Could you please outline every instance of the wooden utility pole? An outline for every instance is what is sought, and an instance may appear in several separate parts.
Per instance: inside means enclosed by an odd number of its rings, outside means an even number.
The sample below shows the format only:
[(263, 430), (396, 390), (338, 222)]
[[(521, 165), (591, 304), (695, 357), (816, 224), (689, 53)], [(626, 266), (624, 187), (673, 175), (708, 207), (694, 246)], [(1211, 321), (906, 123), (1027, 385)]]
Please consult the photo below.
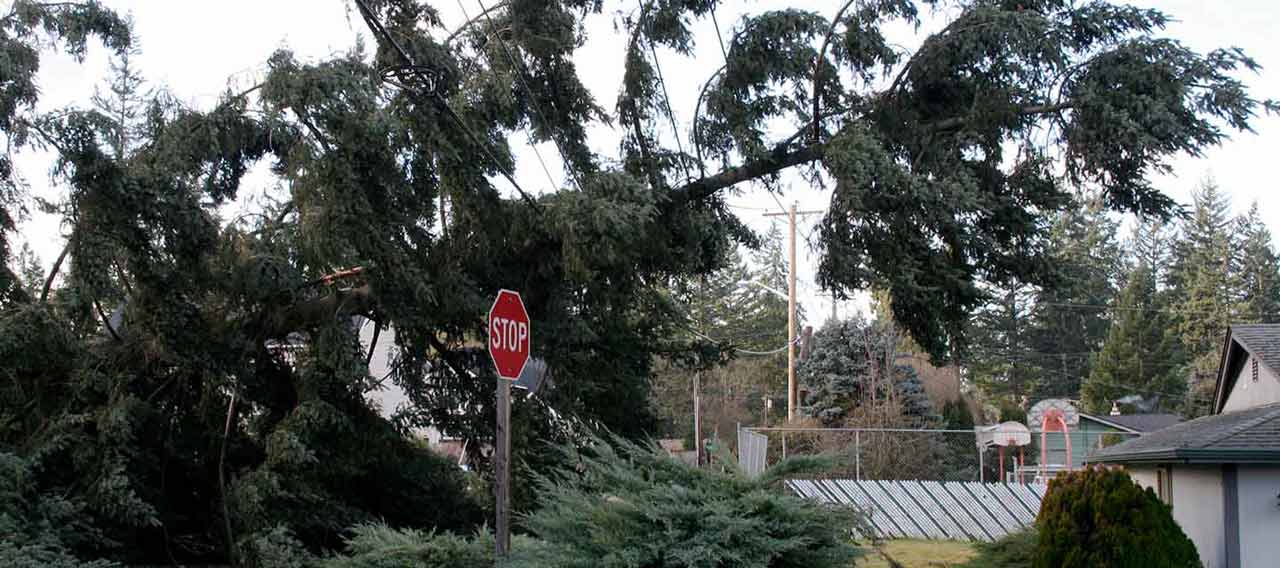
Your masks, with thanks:
[(701, 433), (700, 390), (700, 383), (701, 371), (696, 371), (693, 386), (693, 404), (695, 455), (695, 464), (699, 466), (702, 464), (703, 453), (703, 449)]
[(793, 200), (789, 213), (789, 258), (788, 299), (788, 423), (795, 420), (798, 404), (798, 386), (796, 380), (796, 349), (795, 340), (797, 336), (796, 289), (797, 285), (796, 234), (796, 204)]
[(788, 377), (787, 398), (788, 402), (787, 417), (788, 422), (795, 420), (798, 408), (798, 385), (796, 379), (797, 298), (797, 288), (796, 221), (797, 215), (819, 214), (825, 212), (820, 210), (808, 211), (797, 211), (797, 203), (793, 201), (788, 211), (777, 213), (765, 213), (765, 217), (787, 216), (789, 225), (789, 246), (788, 307)]
[(500, 558), (506, 558), (510, 547), (510, 501), (509, 478), (510, 432), (510, 397), (511, 381), (500, 377), (497, 380), (496, 431), (495, 464), (496, 552)]

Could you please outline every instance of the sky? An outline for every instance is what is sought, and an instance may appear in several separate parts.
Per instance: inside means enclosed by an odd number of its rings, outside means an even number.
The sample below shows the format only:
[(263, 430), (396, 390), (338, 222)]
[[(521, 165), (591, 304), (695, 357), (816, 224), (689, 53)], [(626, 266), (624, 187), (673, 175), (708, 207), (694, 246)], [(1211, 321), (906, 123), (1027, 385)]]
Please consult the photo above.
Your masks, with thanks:
[[(350, 50), (367, 30), (350, 0), (104, 0), (104, 4), (132, 16), (142, 52), (134, 62), (152, 86), (162, 86), (193, 107), (210, 108), (227, 89), (238, 91), (256, 84), (263, 74), (267, 58), (277, 49), (290, 49), (302, 61), (316, 61)], [(1178, 39), (1200, 52), (1220, 47), (1241, 47), (1265, 68), (1261, 73), (1240, 75), (1256, 99), (1280, 98), (1280, 44), (1273, 39), (1280, 26), (1280, 2), (1269, 0), (1233, 0), (1229, 3), (1200, 0), (1133, 0), (1133, 4), (1161, 9), (1175, 20), (1162, 35)], [(1274, 150), (1280, 147), (1280, 117), (1258, 117), (1254, 133), (1236, 133), (1226, 143), (1198, 157), (1183, 156), (1173, 162), (1173, 172), (1153, 178), (1155, 185), (1180, 202), (1189, 203), (1192, 189), (1210, 175), (1232, 197), (1234, 212), (1243, 213), (1255, 200), (1272, 233), (1280, 235), (1280, 200), (1270, 197), (1280, 169)], [(624, 41), (613, 24), (620, 10), (631, 11), (639, 1), (606, 3), (604, 13), (587, 21), (589, 39), (574, 58), (580, 73), (601, 106), (611, 111), (621, 82)], [(659, 49), (658, 55), (685, 145), (699, 87), (723, 62), (712, 21), (695, 21), (696, 47), (692, 58)], [(82, 64), (63, 56), (45, 56), (40, 73), (41, 109), (50, 110), (70, 105), (87, 106), (96, 85), (102, 84), (108, 69), (107, 53), (94, 48)], [(803, 211), (825, 209), (831, 195), (792, 176), (784, 176), (780, 195), (746, 187), (731, 194), (727, 202), (750, 227), (764, 233), (776, 219), (763, 216), (795, 201)], [(515, 176), (536, 194), (566, 184), (561, 160), (553, 144), (531, 146), (521, 133), (511, 139), (519, 157)], [(799, 220), (799, 295), (803, 312), (824, 317), (832, 311), (832, 303), (813, 281), (818, 255), (808, 243), (821, 216), (812, 214)], [(56, 219), (33, 212), (21, 226), (20, 240), (29, 243), (47, 267), (62, 248), (62, 233)], [(833, 13), (839, 2), (755, 0), (728, 4), (717, 13), (720, 29), (727, 37), (743, 13), (795, 7)], [(16, 162), (35, 195), (58, 200), (66, 191), (49, 183), (50, 155), (27, 151)], [(450, 31), (497, 0), (443, 0), (433, 3)], [(891, 41), (912, 50), (928, 31), (937, 29), (949, 19), (945, 12), (926, 14), (919, 33), (906, 26), (893, 26), (886, 34)], [(223, 213), (228, 216), (246, 208), (273, 184), (262, 165), (247, 180), (239, 202)], [(592, 148), (604, 156), (617, 156), (619, 131), (599, 124), (590, 130)], [(841, 315), (866, 308), (866, 297), (838, 304)], [(538, 158), (547, 164), (552, 180), (542, 171)], [(8, 10), (8, 1), (0, 0), (0, 10)]]

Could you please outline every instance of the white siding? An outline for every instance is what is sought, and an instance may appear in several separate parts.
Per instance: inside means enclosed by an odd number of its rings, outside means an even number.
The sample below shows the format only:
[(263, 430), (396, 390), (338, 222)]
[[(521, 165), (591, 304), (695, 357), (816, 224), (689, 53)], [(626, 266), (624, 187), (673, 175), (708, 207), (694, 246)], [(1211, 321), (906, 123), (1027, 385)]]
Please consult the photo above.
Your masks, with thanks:
[(1134, 481), (1144, 488), (1148, 488), (1158, 492), (1156, 466), (1134, 465), (1136, 466), (1127, 466), (1126, 470)]
[(1274, 567), (1280, 564), (1280, 509), (1280, 467), (1240, 465), (1238, 471), (1239, 515), (1241, 568), (1251, 568)]
[(1255, 359), (1250, 355), (1245, 362), (1224, 405), (1223, 412), (1228, 412), (1250, 408), (1271, 403), (1280, 402), (1280, 380), (1264, 365), (1258, 363), (1258, 381), (1253, 380), (1253, 367)]
[(1224, 498), (1221, 466), (1192, 466), (1174, 465), (1172, 476), (1173, 516), (1188, 537), (1195, 543), (1205, 568), (1224, 568), (1226, 564)]
[[(1173, 465), (1172, 473), (1173, 517), (1196, 546), (1205, 568), (1224, 568), (1226, 557), (1224, 529), (1225, 523), (1221, 466), (1197, 466)], [(1157, 481), (1157, 466), (1131, 466), (1126, 468), (1132, 478), (1140, 485), (1158, 492)]]
[[(408, 398), (404, 391), (387, 376), (392, 370), (396, 352), (394, 328), (383, 328), (378, 336), (378, 341), (369, 365), (370, 376), (375, 380), (386, 378), (379, 389), (366, 393), (366, 398), (377, 405), (382, 416), (390, 418), (402, 404), (408, 404)], [(359, 331), (361, 346), (367, 351), (373, 339), (374, 326), (371, 321), (364, 320)], [(418, 434), (425, 437), (429, 443), (435, 444), (441, 441), (440, 433), (433, 428), (418, 429)]]

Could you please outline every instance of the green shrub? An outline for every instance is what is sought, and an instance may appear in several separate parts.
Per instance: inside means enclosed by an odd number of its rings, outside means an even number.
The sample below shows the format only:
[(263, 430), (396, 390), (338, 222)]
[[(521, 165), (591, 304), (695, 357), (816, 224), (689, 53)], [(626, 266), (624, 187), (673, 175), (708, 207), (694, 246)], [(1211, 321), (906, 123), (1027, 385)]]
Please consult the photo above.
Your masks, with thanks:
[(567, 450), (570, 466), (538, 480), (539, 507), (521, 522), (543, 545), (537, 548), (513, 546), (512, 566), (545, 568), (596, 567), (639, 568), (713, 567), (804, 568), (849, 567), (860, 553), (850, 535), (859, 518), (851, 509), (826, 507), (788, 494), (775, 485), (780, 476), (796, 474), (801, 462), (787, 461), (754, 480), (733, 472), (726, 473), (689, 467), (651, 445), (644, 446), (616, 438), (607, 443), (599, 439), (582, 452)]
[(1036, 551), (1037, 541), (1037, 535), (1035, 531), (1029, 529), (1008, 535), (1001, 539), (990, 543), (977, 543), (974, 547), (978, 554), (962, 567), (964, 568), (1030, 568)]
[(1034, 565), (1038, 568), (1144, 568), (1175, 568), (1200, 566), (1200, 562), (1195, 546), (1174, 521), (1170, 507), (1160, 501), (1150, 489), (1142, 489), (1123, 471), (1099, 468), (1087, 469), (1058, 476), (1051, 482), (1037, 521), (1039, 535)]
[[(409, 529), (393, 529), (381, 524), (367, 524), (355, 527), (346, 543), (346, 554), (330, 558), (315, 564), (316, 568), (492, 568), (495, 564), (495, 542), (492, 534), (484, 532), (466, 538), (448, 533), (427, 532)], [(526, 538), (518, 537), (513, 540), (513, 546), (525, 549), (537, 547)]]

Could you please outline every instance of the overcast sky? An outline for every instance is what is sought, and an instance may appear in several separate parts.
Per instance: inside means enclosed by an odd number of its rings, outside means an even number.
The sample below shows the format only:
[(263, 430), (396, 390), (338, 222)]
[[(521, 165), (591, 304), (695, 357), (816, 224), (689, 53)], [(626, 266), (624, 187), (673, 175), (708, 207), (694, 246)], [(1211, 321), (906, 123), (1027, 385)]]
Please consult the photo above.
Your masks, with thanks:
[[(304, 61), (314, 61), (351, 49), (357, 37), (368, 33), (349, 0), (104, 0), (105, 4), (132, 16), (142, 51), (136, 65), (153, 85), (162, 86), (193, 106), (209, 108), (223, 91), (254, 85), (262, 75), (265, 60), (277, 49), (288, 48)], [(1261, 74), (1242, 76), (1256, 98), (1280, 98), (1280, 45), (1274, 39), (1280, 27), (1280, 2), (1269, 0), (1233, 0), (1229, 3), (1200, 0), (1137, 0), (1135, 4), (1159, 8), (1176, 20), (1165, 33), (1202, 52), (1218, 47), (1239, 46), (1265, 67)], [(1232, 196), (1235, 212), (1243, 212), (1255, 199), (1273, 233), (1280, 234), (1280, 202), (1270, 197), (1280, 165), (1274, 154), (1280, 146), (1280, 117), (1261, 117), (1255, 122), (1256, 134), (1242, 133), (1200, 158), (1184, 157), (1175, 162), (1173, 174), (1155, 179), (1157, 186), (1181, 202), (1188, 202), (1191, 188), (1210, 175)], [(606, 3), (606, 13), (588, 22), (589, 41), (576, 58), (579, 70), (601, 105), (611, 111), (621, 81), (623, 41), (612, 26), (617, 9), (631, 10), (637, 3)], [(723, 61), (711, 21), (696, 23), (698, 46), (693, 59), (658, 51), (675, 112), (685, 134), (694, 110), (698, 88)], [(107, 55), (99, 47), (81, 65), (65, 57), (45, 56), (39, 78), (43, 109), (84, 104), (107, 72)], [(770, 221), (761, 214), (796, 200), (802, 209), (823, 209), (830, 193), (810, 188), (796, 177), (783, 178), (788, 190), (776, 198), (760, 191), (744, 191), (729, 198), (742, 218), (757, 231), (767, 230)], [(513, 138), (519, 153), (517, 176), (525, 187), (545, 191), (564, 182), (560, 159), (553, 146), (545, 144), (537, 148), (555, 180), (547, 179), (522, 134)], [(816, 257), (802, 240), (812, 234), (819, 215), (802, 219), (799, 276), (803, 309), (821, 321), (832, 308), (813, 282)], [(35, 214), (22, 227), (22, 234), (48, 266), (62, 247), (56, 220)], [(745, 9), (753, 13), (776, 8), (806, 7), (833, 12), (838, 2), (782, 2), (758, 0), (720, 8), (718, 21), (726, 37)], [(27, 154), (19, 157), (19, 166), (37, 194), (54, 199), (65, 194), (48, 183), (48, 156)], [(477, 0), (446, 0), (434, 3), (450, 29), (481, 10)], [(903, 25), (890, 29), (889, 40), (913, 49), (924, 33), (947, 21), (946, 13), (928, 16), (919, 35)], [(592, 148), (606, 156), (617, 156), (618, 134), (603, 125), (592, 130)], [(260, 194), (271, 182), (264, 174), (250, 178), (246, 197)], [(497, 0), (483, 0), (487, 7)]]

